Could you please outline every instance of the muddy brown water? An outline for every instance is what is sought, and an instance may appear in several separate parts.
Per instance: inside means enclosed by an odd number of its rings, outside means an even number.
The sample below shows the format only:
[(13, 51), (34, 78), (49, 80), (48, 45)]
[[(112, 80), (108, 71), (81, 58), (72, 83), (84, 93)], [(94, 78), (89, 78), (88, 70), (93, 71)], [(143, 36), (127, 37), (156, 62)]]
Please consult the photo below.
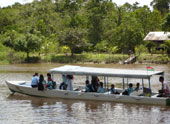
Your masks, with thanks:
[[(162, 106), (141, 105), (133, 104), (128, 104), (108, 102), (85, 101), (79, 100), (75, 100), (57, 99), (34, 97), (25, 95), (17, 94), (12, 95), (5, 83), (5, 80), (24, 80), (28, 81), (31, 79), (34, 72), (38, 72), (46, 75), (49, 69), (64, 65), (62, 64), (19, 64), (17, 65), (0, 65), (0, 124), (88, 124), (124, 124), (170, 124), (170, 107)], [(78, 64), (83, 66), (102, 67), (113, 68), (132, 69), (146, 70), (146, 65), (130, 65), (108, 64)], [(165, 80), (170, 83), (170, 65), (151, 65), (157, 70), (165, 71)], [(158, 81), (158, 76), (152, 78), (152, 87), (156, 92), (160, 85)], [(75, 83), (81, 84), (79, 85), (84, 85), (82, 77), (75, 77)], [(110, 82), (115, 83), (120, 83), (121, 80), (117, 79), (109, 79)], [(61, 76), (57, 75), (55, 80), (60, 81)], [(130, 80), (128, 81), (134, 83), (139, 80)], [(103, 81), (103, 76), (99, 78)], [(147, 83), (144, 84), (147, 86)]]

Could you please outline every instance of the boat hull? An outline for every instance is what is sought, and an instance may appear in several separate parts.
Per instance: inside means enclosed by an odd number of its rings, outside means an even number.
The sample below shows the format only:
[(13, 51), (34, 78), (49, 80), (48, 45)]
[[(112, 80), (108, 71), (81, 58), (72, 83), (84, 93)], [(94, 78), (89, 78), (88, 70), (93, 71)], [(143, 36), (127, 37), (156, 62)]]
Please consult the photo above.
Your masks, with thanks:
[(51, 90), (38, 91), (37, 88), (33, 88), (29, 85), (25, 85), (27, 84), (23, 82), (25, 81), (6, 81), (6, 85), (7, 84), (9, 89), (13, 92), (17, 92), (23, 94), (40, 97), (60, 98), (69, 99), (87, 100), (102, 101), (116, 102), (127, 103), (141, 104), (158, 105), (170, 105), (170, 99), (168, 98), (163, 98), (157, 97), (151, 98), (153, 97), (137, 96), (130, 96), (120, 95), (108, 94), (94, 93), (90, 93), (78, 91), (71, 91), (55, 89)]

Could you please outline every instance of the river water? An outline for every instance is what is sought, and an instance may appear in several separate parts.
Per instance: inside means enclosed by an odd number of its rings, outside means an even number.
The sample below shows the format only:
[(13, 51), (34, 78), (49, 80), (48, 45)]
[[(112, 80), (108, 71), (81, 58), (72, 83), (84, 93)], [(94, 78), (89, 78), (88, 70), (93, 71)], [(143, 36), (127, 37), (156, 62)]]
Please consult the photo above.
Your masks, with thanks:
[[(0, 124), (88, 124), (101, 124), (99, 123), (106, 124), (170, 124), (170, 107), (162, 106), (141, 105), (106, 102), (86, 101), (74, 100), (56, 99), (35, 97), (18, 94), (11, 95), (11, 93), (5, 83), (5, 80), (24, 80), (29, 81), (32, 77), (33, 73), (36, 72), (46, 74), (49, 69), (63, 65), (61, 64), (19, 64), (17, 65), (0, 65)], [(80, 64), (83, 66), (92, 66), (101, 67), (116, 68), (135, 69), (146, 70), (146, 65), (132, 65), (102, 64)], [(169, 65), (151, 65), (157, 70), (165, 71), (165, 80), (170, 82), (170, 70)], [(153, 79), (154, 85), (153, 89), (157, 90), (160, 84), (156, 83), (158, 79), (158, 76)]]

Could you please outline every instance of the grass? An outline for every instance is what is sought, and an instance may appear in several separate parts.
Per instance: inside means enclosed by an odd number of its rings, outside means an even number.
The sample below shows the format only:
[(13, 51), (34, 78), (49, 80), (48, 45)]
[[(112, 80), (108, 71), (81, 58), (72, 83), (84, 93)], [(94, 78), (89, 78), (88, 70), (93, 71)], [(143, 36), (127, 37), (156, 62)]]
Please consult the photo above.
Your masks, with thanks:
[(138, 62), (141, 63), (150, 63), (161, 64), (165, 64), (169, 63), (170, 59), (167, 55), (157, 54), (152, 54), (154, 55), (148, 54), (141, 54), (137, 59)]
[(84, 63), (86, 62), (101, 63), (117, 63), (127, 58), (129, 56), (125, 55), (119, 54), (112, 55), (108, 54), (104, 54), (88, 53), (85, 53), (81, 54), (76, 54), (73, 56), (57, 55), (54, 56), (54, 54), (51, 58), (52, 63), (53, 62), (62, 63), (76, 63), (80, 62)]
[[(125, 54), (113, 54), (95, 53), (90, 53), (74, 54), (74, 56), (69, 56), (71, 55), (66, 56), (65, 54), (55, 54), (57, 55), (51, 54), (45, 55), (41, 54), (41, 56), (38, 56), (38, 54), (32, 54), (34, 53), (30, 54), (30, 63), (50, 62), (57, 63), (107, 63), (105, 64), (114, 63), (118, 63), (123, 61), (127, 59), (129, 55)], [(19, 63), (26, 63), (26, 54), (22, 52), (17, 52), (10, 50), (5, 51), (5, 50), (0, 52), (0, 64), (4, 64)], [(156, 54), (150, 55), (152, 54), (141, 54), (141, 55), (137, 57), (137, 63), (150, 63), (161, 64), (165, 64), (169, 63), (170, 59), (167, 55), (160, 54)]]

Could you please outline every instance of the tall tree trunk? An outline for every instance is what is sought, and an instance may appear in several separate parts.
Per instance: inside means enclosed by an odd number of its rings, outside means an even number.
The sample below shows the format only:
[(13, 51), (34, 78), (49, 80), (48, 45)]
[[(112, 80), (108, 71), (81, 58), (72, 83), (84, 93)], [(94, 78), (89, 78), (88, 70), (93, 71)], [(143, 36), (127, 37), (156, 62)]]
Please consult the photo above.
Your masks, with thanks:
[(73, 58), (74, 54), (73, 50), (71, 50), (71, 51), (71, 55)]
[(71, 54), (72, 58), (74, 55), (74, 53), (72, 51)]
[(30, 62), (29, 57), (29, 52), (27, 50), (27, 58), (26, 59), (28, 63)]

